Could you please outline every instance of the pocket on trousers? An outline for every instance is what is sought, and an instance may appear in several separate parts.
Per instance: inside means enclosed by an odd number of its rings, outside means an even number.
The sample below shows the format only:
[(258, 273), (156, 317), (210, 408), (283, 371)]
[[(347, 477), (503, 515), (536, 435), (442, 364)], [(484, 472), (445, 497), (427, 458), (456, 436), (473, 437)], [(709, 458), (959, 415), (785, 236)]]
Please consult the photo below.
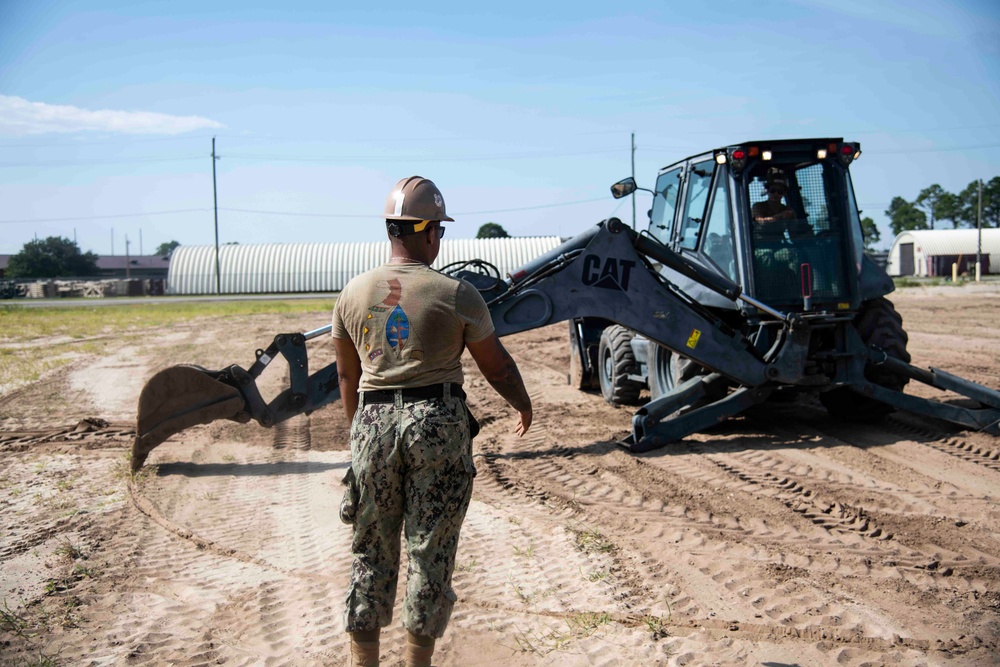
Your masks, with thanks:
[(469, 429), (469, 434), (470, 440), (474, 439), (480, 432), (480, 424), (471, 411), (466, 403), (463, 400), (463, 406), (468, 417)]
[(354, 524), (356, 519), (359, 496), (359, 491), (353, 467), (349, 467), (343, 478), (341, 483), (346, 487), (340, 506), (339, 515), (342, 522), (349, 525)]

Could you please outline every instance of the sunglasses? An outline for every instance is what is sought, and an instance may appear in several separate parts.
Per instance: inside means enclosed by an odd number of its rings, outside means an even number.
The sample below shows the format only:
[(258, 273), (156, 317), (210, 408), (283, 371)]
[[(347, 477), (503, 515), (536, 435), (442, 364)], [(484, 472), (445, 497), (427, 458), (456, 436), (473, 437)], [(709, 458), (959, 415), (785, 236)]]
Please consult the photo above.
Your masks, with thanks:
[(437, 226), (438, 233), (438, 237), (439, 239), (444, 237), (446, 228), (442, 225)]

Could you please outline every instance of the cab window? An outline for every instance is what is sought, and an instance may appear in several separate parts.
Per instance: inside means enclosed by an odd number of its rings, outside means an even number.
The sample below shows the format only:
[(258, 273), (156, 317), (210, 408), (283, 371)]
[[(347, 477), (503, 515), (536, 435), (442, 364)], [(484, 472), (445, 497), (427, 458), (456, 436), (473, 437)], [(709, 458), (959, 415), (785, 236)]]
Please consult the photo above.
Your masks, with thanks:
[(682, 248), (695, 249), (698, 243), (702, 224), (705, 218), (706, 207), (708, 202), (713, 171), (715, 166), (713, 159), (693, 164), (688, 176), (687, 193), (684, 213), (680, 221), (678, 240)]
[(677, 205), (681, 179), (682, 168), (678, 167), (660, 175), (656, 182), (655, 191), (650, 218), (649, 233), (663, 243), (668, 243)]
[(716, 182), (706, 229), (706, 237), (703, 244), (703, 251), (732, 281), (737, 281), (734, 236), (732, 228), (728, 179), (720, 176)]

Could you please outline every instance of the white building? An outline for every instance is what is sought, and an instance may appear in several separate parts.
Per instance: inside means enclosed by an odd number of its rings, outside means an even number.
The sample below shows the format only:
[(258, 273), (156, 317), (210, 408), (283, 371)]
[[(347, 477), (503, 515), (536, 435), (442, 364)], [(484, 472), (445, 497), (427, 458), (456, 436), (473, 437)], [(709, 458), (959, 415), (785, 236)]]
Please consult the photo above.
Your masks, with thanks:
[[(228, 294), (262, 294), (316, 292), (338, 292), (354, 276), (381, 264), (390, 257), (390, 242), (386, 241), (364, 243), (309, 243), (226, 245), (219, 247), (219, 255), (221, 292)], [(502, 277), (560, 244), (559, 236), (480, 239), (444, 239), (434, 267), (439, 269), (454, 262), (481, 258), (497, 267)], [(167, 293), (177, 295), (216, 294), (215, 246), (182, 246), (172, 252), (167, 280)]]
[[(894, 240), (889, 253), (887, 271), (890, 276), (952, 276), (952, 264), (958, 264), (959, 274), (974, 275), (979, 231), (975, 229), (944, 229), (940, 230), (917, 230), (901, 232)], [(981, 250), (981, 275), (1000, 273), (1000, 228), (982, 229)]]

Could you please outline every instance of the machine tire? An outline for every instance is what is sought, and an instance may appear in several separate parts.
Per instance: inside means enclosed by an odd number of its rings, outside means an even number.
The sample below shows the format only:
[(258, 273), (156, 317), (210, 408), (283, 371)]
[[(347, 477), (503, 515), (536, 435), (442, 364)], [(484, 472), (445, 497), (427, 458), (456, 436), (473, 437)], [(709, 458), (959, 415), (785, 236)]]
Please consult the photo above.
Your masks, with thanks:
[(603, 330), (600, 340), (598, 359), (598, 371), (600, 387), (604, 398), (608, 403), (615, 405), (637, 404), (643, 384), (627, 378), (630, 374), (634, 375), (638, 372), (637, 363), (630, 343), (635, 333), (619, 325), (612, 325)]
[[(877, 345), (890, 356), (908, 363), (911, 358), (907, 350), (908, 336), (903, 328), (902, 319), (890, 301), (883, 296), (864, 303), (854, 321), (857, 330), (864, 343)], [(819, 399), (831, 416), (848, 421), (863, 422), (877, 421), (894, 411), (893, 407), (860, 395), (845, 386), (820, 394)], [(908, 382), (907, 378), (878, 367), (868, 367), (864, 371), (869, 382), (901, 392)]]
[(683, 368), (681, 366), (685, 360), (666, 348), (651, 342), (650, 349), (650, 356), (648, 364), (648, 382), (650, 390), (651, 400), (656, 400), (669, 392), (686, 379), (682, 377)]

